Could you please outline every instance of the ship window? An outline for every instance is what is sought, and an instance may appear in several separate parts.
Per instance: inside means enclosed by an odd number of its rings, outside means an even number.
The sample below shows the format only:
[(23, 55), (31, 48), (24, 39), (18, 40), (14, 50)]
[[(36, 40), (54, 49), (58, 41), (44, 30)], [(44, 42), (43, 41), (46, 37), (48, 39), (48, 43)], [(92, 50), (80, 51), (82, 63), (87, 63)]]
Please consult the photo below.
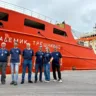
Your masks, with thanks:
[(8, 21), (8, 14), (3, 12), (0, 12), (0, 20), (7, 21)]
[(29, 27), (36, 28), (41, 30), (45, 30), (45, 25), (41, 23), (31, 20), (27, 19), (24, 20), (24, 25)]
[(65, 36), (66, 37), (67, 36), (66, 32), (55, 28), (53, 30), (54, 35), (55, 34), (59, 34), (57, 35)]

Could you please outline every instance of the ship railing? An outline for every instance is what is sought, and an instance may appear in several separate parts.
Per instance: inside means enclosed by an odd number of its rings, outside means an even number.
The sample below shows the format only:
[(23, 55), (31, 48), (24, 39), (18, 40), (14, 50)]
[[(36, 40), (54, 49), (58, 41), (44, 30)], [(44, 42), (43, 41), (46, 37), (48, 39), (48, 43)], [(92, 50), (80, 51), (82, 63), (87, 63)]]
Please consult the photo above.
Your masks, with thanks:
[[(45, 21), (51, 23), (51, 24), (62, 24), (59, 22), (55, 20), (53, 18), (50, 18), (51, 17), (46, 16), (34, 11), (31, 10), (17, 5), (0, 0), (0, 7), (18, 12), (29, 16), (31, 16)], [(77, 33), (79, 32), (77, 30), (72, 29), (73, 36), (76, 37), (76, 39), (79, 38), (80, 34), (79, 34), (79, 36), (78, 35)], [(80, 33), (80, 32), (79, 33)]]
[(18, 5), (13, 4), (0, 0), (0, 7), (4, 8), (18, 12), (23, 14), (37, 18), (45, 21), (53, 24), (58, 24), (58, 22), (52, 18), (49, 17), (41, 14), (39, 13), (26, 8), (18, 6)]

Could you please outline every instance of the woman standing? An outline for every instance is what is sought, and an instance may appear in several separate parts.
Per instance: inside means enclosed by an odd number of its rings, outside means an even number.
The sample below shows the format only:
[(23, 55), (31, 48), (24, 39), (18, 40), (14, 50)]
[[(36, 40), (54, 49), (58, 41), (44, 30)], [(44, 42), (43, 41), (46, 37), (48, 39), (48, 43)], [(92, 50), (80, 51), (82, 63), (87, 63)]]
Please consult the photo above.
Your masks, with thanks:
[(45, 48), (44, 59), (44, 72), (45, 78), (45, 82), (50, 82), (50, 63), (51, 63), (53, 59), (49, 49), (48, 47)]

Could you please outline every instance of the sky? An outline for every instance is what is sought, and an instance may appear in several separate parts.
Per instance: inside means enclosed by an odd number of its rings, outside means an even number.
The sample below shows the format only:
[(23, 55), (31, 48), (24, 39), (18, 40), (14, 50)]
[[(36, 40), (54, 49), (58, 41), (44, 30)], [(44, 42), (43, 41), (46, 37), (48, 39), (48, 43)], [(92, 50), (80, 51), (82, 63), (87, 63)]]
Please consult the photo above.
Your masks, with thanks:
[(19, 6), (24, 7), (31, 10), (35, 11), (49, 17), (53, 18), (55, 20), (60, 22), (65, 21), (65, 23), (66, 23), (72, 26), (72, 28), (76, 30), (78, 34), (79, 33), (84, 33), (93, 31), (93, 27), (95, 26), (96, 20), (96, 0), (1, 0), (4, 1), (8, 2), (14, 4), (15, 4)]

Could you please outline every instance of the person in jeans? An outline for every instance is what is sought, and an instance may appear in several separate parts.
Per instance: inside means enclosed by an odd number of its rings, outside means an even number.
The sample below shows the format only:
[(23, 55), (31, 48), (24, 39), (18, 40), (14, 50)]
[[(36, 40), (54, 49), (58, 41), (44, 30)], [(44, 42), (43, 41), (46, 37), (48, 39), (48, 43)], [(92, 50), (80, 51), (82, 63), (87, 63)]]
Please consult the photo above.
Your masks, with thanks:
[(42, 50), (42, 46), (40, 46), (38, 51), (36, 52), (35, 57), (34, 63), (35, 69), (35, 83), (37, 83), (38, 78), (37, 77), (38, 73), (38, 69), (40, 71), (39, 80), (41, 83), (42, 81), (42, 72), (43, 64), (44, 52)]
[(47, 46), (45, 49), (46, 50), (44, 54), (44, 72), (45, 78), (45, 82), (50, 82), (50, 63), (51, 63), (53, 59), (49, 49)]
[(6, 79), (5, 81), (6, 77), (6, 68), (8, 61), (9, 55), (9, 51), (4, 47), (6, 47), (6, 43), (4, 42), (1, 43), (0, 54), (0, 64), (1, 78), (1, 83), (4, 84), (6, 83)]
[(23, 54), (22, 54), (24, 59), (23, 63), (23, 67), (22, 78), (21, 84), (24, 84), (24, 80), (26, 71), (27, 66), (28, 68), (28, 83), (34, 83), (31, 81), (32, 67), (32, 57), (34, 56), (34, 52), (33, 51), (30, 47), (31, 46), (30, 43), (27, 43), (26, 45), (26, 49), (23, 50)]
[(9, 84), (13, 85), (17, 85), (18, 83), (18, 75), (19, 67), (21, 63), (21, 52), (19, 48), (18, 47), (18, 42), (14, 42), (14, 49), (13, 47), (10, 51), (10, 58), (11, 70), (12, 78), (12, 82)]
[(52, 66), (53, 74), (54, 82), (56, 82), (57, 80), (56, 73), (56, 69), (58, 73), (58, 81), (60, 82), (62, 82), (60, 68), (61, 65), (62, 67), (62, 56), (60, 52), (58, 51), (56, 45), (54, 48), (54, 52), (52, 52), (53, 61), (52, 62)]

